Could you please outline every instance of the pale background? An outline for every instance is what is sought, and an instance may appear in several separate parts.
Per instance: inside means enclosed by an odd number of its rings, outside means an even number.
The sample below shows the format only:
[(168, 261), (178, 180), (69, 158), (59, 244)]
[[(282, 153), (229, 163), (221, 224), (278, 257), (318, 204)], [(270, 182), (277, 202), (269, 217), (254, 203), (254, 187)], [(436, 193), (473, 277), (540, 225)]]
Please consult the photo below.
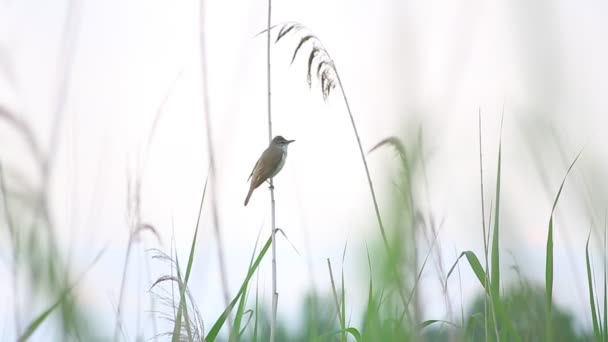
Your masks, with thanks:
[[(440, 239), (446, 268), (454, 262), (456, 252), (469, 249), (481, 254), (478, 146), (478, 109), (482, 111), (484, 172), (487, 202), (493, 197), (501, 113), (504, 105), (503, 149), (502, 248), (515, 254), (515, 260), (504, 253), (502, 260), (506, 274), (515, 261), (529, 278), (543, 282), (546, 235), (552, 199), (571, 159), (584, 147), (583, 155), (565, 188), (556, 219), (556, 266), (554, 297), (557, 303), (573, 311), (581, 327), (590, 327), (584, 265), (584, 244), (591, 224), (602, 227), (607, 193), (603, 180), (607, 168), (605, 83), (608, 75), (608, 50), (606, 46), (608, 4), (601, 1), (372, 1), (274, 1), (273, 22), (300, 21), (318, 35), (334, 58), (349, 97), (365, 150), (392, 134), (410, 142), (421, 124), (429, 154), (426, 161), (429, 190), (420, 195), (431, 204), (425, 210), (444, 223)], [(202, 110), (197, 1), (73, 1), (74, 52), (51, 190), (53, 212), (66, 256), (72, 255), (71, 268), (78, 275), (105, 245), (109, 249), (77, 288), (78, 297), (95, 316), (101, 331), (112, 332), (127, 238), (127, 178), (142, 157), (149, 131), (161, 102), (175, 80), (156, 131), (144, 171), (141, 198), (142, 219), (156, 226), (163, 240), (160, 246), (152, 236), (134, 247), (124, 305), (126, 330), (132, 340), (140, 329), (150, 335), (149, 288), (153, 279), (169, 272), (168, 265), (150, 260), (151, 275), (145, 270), (146, 248), (158, 247), (168, 252), (173, 237), (183, 264), (187, 259), (201, 192), (208, 170), (205, 118)], [(276, 180), (277, 222), (302, 255), (298, 255), (281, 237), (278, 248), (279, 317), (294, 321), (304, 294), (313, 286), (324, 292), (330, 287), (325, 258), (339, 264), (344, 244), (348, 242), (345, 268), (353, 317), (362, 311), (366, 292), (367, 263), (360, 257), (366, 242), (379, 237), (363, 169), (342, 99), (333, 95), (325, 105), (317, 87), (307, 88), (303, 57), (288, 65), (297, 40), (290, 38), (273, 47), (273, 132), (294, 140), (286, 166)], [(256, 190), (248, 207), (242, 205), (247, 189), (246, 177), (267, 143), (265, 37), (253, 37), (266, 26), (266, 1), (209, 1), (207, 30), (210, 107), (218, 178), (216, 198), (224, 241), (231, 295), (235, 294), (245, 273), (258, 232), (267, 237), (270, 220), (266, 186)], [(56, 105), (66, 1), (0, 1), (0, 104), (21, 113), (46, 147)], [(211, 325), (223, 308), (209, 201), (205, 204), (192, 278), (190, 284), (206, 324)], [(383, 151), (369, 156), (372, 177), (378, 189), (381, 210), (386, 214), (392, 182), (400, 165), (392, 152)], [(2, 125), (0, 157), (37, 182), (26, 147)], [(444, 318), (445, 309), (433, 267), (423, 273), (423, 319)], [(4, 341), (15, 338), (12, 305), (0, 306), (0, 335)], [(462, 293), (466, 301), (481, 290), (471, 271), (464, 270)], [(268, 305), (270, 298), (270, 259), (264, 263), (258, 284)], [(42, 299), (36, 305), (22, 308), (22, 327), (49, 302)], [(0, 301), (12, 304), (13, 289), (10, 282), (0, 282)], [(454, 306), (461, 302), (457, 284), (450, 286)], [(12, 276), (7, 264), (0, 264), (0, 280)], [(6, 239), (5, 230), (0, 233), (0, 256)], [(35, 334), (35, 340), (45, 340), (44, 329)]]

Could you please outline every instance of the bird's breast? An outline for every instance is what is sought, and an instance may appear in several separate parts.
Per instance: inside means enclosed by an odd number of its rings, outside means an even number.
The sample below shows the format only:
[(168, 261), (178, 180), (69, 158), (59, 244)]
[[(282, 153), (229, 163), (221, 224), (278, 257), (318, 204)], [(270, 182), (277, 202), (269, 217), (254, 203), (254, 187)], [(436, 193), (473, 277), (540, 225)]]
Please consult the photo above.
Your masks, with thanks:
[(271, 178), (273, 177), (280, 172), (284, 165), (286, 161), (287, 155), (287, 151), (282, 149), (281, 157), (275, 170), (269, 178)]

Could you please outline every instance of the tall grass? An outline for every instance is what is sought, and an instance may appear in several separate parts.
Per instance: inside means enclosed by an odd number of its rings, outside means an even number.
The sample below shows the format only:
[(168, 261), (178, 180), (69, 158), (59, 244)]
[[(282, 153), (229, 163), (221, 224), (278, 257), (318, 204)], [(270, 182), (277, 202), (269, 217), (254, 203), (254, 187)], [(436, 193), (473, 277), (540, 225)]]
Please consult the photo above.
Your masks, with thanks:
[[(386, 253), (392, 258), (393, 251), (391, 251), (386, 232), (380, 212), (366, 156), (354, 117), (346, 92), (336, 65), (329, 53), (317, 36), (311, 33), (305, 33), (299, 37), (298, 43), (294, 50), (291, 61), (292, 64), (307, 42), (311, 42), (312, 46), (308, 55), (306, 80), (310, 88), (312, 85), (313, 71), (313, 66), (316, 66), (316, 77), (320, 84), (321, 93), (324, 100), (328, 98), (337, 85), (340, 89), (361, 158), (365, 173), (378, 226), (383, 240)], [(289, 22), (281, 25), (272, 27), (265, 30), (268, 36), (270, 29), (278, 27), (280, 28), (275, 41), (277, 43), (289, 34), (294, 34), (303, 31), (310, 31), (302, 24), (294, 22)], [(403, 291), (405, 286), (399, 285), (398, 292), (405, 309), (408, 306), (406, 297)], [(394, 269), (394, 275), (397, 281), (401, 284), (402, 280), (398, 277), (398, 271)]]
[[(276, 342), (276, 324), (278, 305), (277, 272), (276, 245), (276, 205), (275, 201), (273, 179), (269, 179), (270, 187), (271, 226), (272, 254), (271, 264), (272, 270), (272, 294), (270, 332), (270, 342)], [(267, 7), (268, 11), (267, 18), (266, 41), (267, 69), (267, 107), (268, 137), (269, 145), (273, 139), (272, 120), (272, 90), (271, 47), (271, 36), (272, 12), (272, 0), (267, 0)]]
[[(160, 277), (150, 286), (155, 292), (167, 283), (178, 292), (168, 291), (158, 296), (170, 309), (171, 331), (163, 335), (174, 341), (342, 341), (424, 341), (426, 331), (436, 331), (439, 337), (446, 329), (453, 333), (446, 339), (462, 341), (477, 340), (476, 328), (482, 321), (482, 339), (488, 341), (558, 340), (563, 336), (557, 333), (563, 319), (553, 301), (554, 274), (559, 268), (554, 262), (554, 236), (556, 208), (566, 181), (579, 157), (580, 152), (569, 166), (554, 199), (549, 219), (546, 243), (545, 277), (542, 321), (532, 332), (521, 324), (527, 309), (517, 307), (504, 285), (506, 276), (501, 268), (501, 194), (504, 186), (502, 124), (498, 141), (496, 187), (486, 227), (485, 195), (481, 133), (481, 113), (479, 113), (479, 158), (484, 264), (473, 250), (461, 251), (445, 276), (438, 270), (447, 306), (452, 305), (447, 294), (450, 277), (465, 259), (482, 290), (483, 306), (458, 322), (451, 316), (422, 320), (417, 305), (412, 306), (424, 281), (423, 274), (433, 253), (440, 261), (439, 236), (442, 227), (424, 223), (424, 217), (433, 218), (432, 213), (421, 213), (415, 194), (417, 168), (423, 157), (413, 143), (406, 144), (396, 137), (387, 137), (369, 149), (370, 153), (382, 147), (392, 148), (399, 155), (401, 172), (392, 203), (390, 221), (382, 218), (361, 137), (337, 67), (318, 37), (298, 23), (279, 24), (275, 44), (291, 34), (301, 33), (293, 51), (292, 64), (308, 45), (306, 82), (311, 86), (315, 77), (325, 100), (339, 87), (363, 166), (370, 194), (370, 200), (380, 234), (379, 239), (371, 238), (371, 251), (365, 250), (368, 271), (367, 298), (360, 317), (350, 318), (353, 304), (347, 301), (358, 285), (347, 282), (345, 276), (346, 244), (343, 251), (339, 276), (327, 258), (329, 294), (311, 294), (307, 302), (303, 332), (296, 334), (295, 328), (277, 319), (278, 293), (277, 289), (275, 204), (271, 181), (272, 231), (261, 246), (255, 241), (247, 269), (234, 296), (230, 297), (217, 201), (216, 175), (207, 78), (207, 56), (204, 25), (205, 3), (200, 1), (200, 41), (202, 97), (207, 130), (207, 144), (210, 169), (202, 193), (187, 262), (183, 269), (176, 252), (169, 255), (159, 253), (153, 257), (170, 262), (171, 274)], [(0, 105), (0, 120), (14, 129), (26, 143), (43, 176), (43, 186), (33, 194), (33, 224), (25, 225), (16, 216), (10, 201), (15, 201), (15, 181), (6, 177), (7, 164), (0, 161), (0, 189), (12, 258), (15, 297), (32, 293), (22, 293), (17, 282), (22, 267), (27, 267), (33, 285), (46, 286), (52, 302), (23, 326), (20, 321), (20, 307), (15, 299), (15, 327), (18, 341), (26, 341), (52, 322), (51, 317), (60, 310), (57, 327), (65, 340), (95, 340), (98, 334), (81, 319), (85, 311), (72, 292), (81, 279), (103, 255), (102, 250), (83, 273), (73, 280), (61, 261), (48, 204), (48, 182), (54, 154), (59, 144), (61, 119), (57, 118), (51, 137), (51, 150), (45, 151), (30, 127), (18, 116)], [(190, 290), (198, 244), (200, 221), (209, 184), (212, 222), (218, 248), (219, 267), (225, 305), (218, 317), (202, 317)], [(129, 259), (138, 234), (150, 232), (158, 236), (157, 230), (140, 217), (142, 166), (138, 164), (134, 179), (128, 179), (129, 232), (122, 274), (113, 338), (117, 341), (126, 335), (122, 314)], [(606, 261), (606, 239), (604, 235), (602, 288), (597, 286), (588, 237), (585, 252), (590, 313), (595, 341), (608, 340), (608, 309)], [(251, 281), (271, 248), (272, 252), (272, 300), (269, 318), (259, 298), (259, 286)], [(271, 68), (271, 4), (269, 0), (267, 36), (268, 126), (269, 140), (272, 136)], [(61, 115), (66, 98), (71, 58), (66, 59), (55, 114)], [(427, 252), (419, 265), (420, 232), (427, 234)], [(32, 231), (38, 226), (46, 228), (48, 235), (40, 236)], [(31, 256), (22, 252), (26, 246), (34, 250)], [(157, 125), (161, 106), (151, 132)], [(253, 304), (249, 297), (255, 289)], [(45, 275), (38, 274), (41, 268), (45, 269)]]
[(554, 200), (550, 216), (548, 227), (548, 233), (546, 251), (546, 276), (545, 280), (546, 296), (546, 308), (547, 312), (546, 325), (546, 341), (553, 341), (552, 312), (552, 304), (553, 300), (552, 296), (553, 290), (553, 274), (554, 270), (553, 259), (553, 233), (554, 215), (556, 208), (559, 199), (565, 183), (568, 176), (581, 154), (582, 150), (574, 159), (570, 165), (564, 177)]
[[(60, 148), (64, 119), (66, 115), (65, 106), (68, 100), (74, 58), (76, 54), (81, 15), (81, 1), (73, 0), (68, 2), (60, 37), (61, 46), (55, 67), (55, 79), (49, 90), (52, 105), (47, 114), (52, 118), (48, 141), (42, 141), (23, 114), (0, 103), (0, 122), (13, 130), (26, 145), (33, 160), (37, 179), (28, 179), (23, 177), (18, 167), (4, 160), (1, 161), (2, 192), (5, 221), (8, 227), (14, 294), (15, 334), (19, 340), (26, 340), (36, 332), (43, 323), (49, 324), (51, 314), (59, 311), (59, 320), (55, 320), (61, 338), (95, 339), (97, 333), (94, 328), (85, 323), (86, 310), (76, 300), (72, 290), (81, 277), (74, 281), (61, 253), (50, 206), (50, 186), (57, 158), (57, 152)], [(30, 300), (44, 294), (52, 303), (40, 313), (27, 314), (34, 317), (23, 328), (19, 300), (23, 298)], [(20, 279), (27, 279), (27, 286), (18, 285)]]

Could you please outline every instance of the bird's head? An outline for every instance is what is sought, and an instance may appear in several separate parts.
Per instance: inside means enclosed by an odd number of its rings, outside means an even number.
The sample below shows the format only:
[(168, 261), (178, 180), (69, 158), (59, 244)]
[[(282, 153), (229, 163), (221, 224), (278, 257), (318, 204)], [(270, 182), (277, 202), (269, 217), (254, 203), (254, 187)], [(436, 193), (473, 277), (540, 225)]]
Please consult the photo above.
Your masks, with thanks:
[(272, 143), (278, 146), (286, 146), (295, 141), (296, 140), (288, 140), (283, 137), (279, 135), (273, 138)]

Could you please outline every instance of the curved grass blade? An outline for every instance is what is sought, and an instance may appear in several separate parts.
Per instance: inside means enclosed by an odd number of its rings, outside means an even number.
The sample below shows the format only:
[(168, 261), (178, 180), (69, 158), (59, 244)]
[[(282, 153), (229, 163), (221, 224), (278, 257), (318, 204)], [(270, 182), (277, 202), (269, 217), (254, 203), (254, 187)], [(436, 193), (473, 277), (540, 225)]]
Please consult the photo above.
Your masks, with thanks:
[(586, 244), (585, 252), (586, 256), (586, 263), (587, 277), (589, 293), (589, 297), (590, 305), (595, 341), (601, 341), (601, 334), (598, 323), (597, 310), (596, 311), (595, 301), (594, 290), (592, 278), (592, 271), (589, 253), (589, 244), (591, 232), (590, 230)]
[(444, 320), (435, 320), (431, 319), (433, 320), (427, 320), (417, 325), (417, 329), (420, 330), (421, 330), (433, 324), (441, 323), (446, 324), (447, 324), (456, 328), (461, 328), (461, 327), (454, 323)]
[(354, 327), (350, 327), (346, 329), (346, 332), (350, 334), (354, 337), (357, 342), (360, 342), (361, 340), (361, 335), (359, 331), (355, 328)]
[(349, 334), (354, 337), (357, 342), (361, 342), (362, 340), (360, 332), (355, 328), (353, 327), (348, 327), (348, 328), (336, 330), (337, 331), (332, 331), (318, 336), (312, 340), (313, 342), (320, 341), (327, 341), (330, 336), (332, 336), (340, 334)]
[(182, 317), (185, 305), (185, 294), (193, 263), (194, 254), (196, 247), (197, 236), (200, 222), (200, 218), (202, 213), (202, 209), (206, 193), (208, 181), (208, 176), (205, 181), (198, 214), (197, 221), (194, 234), (192, 240), (190, 252), (187, 266), (185, 275), (182, 286), (180, 288), (180, 301), (179, 303), (172, 336), (172, 342), (178, 342), (180, 338), (181, 325), (182, 321)]
[(486, 275), (485, 271), (475, 253), (471, 251), (463, 251), (454, 263), (447, 274), (446, 279), (446, 285), (447, 287), (447, 282), (450, 276), (453, 272), (457, 265), (460, 259), (464, 256), (466, 257), (468, 261), (471, 268), (475, 274), (483, 288), (487, 291), (490, 291), (486, 287), (486, 280), (485, 282)]
[(581, 150), (571, 163), (562, 181), (553, 203), (551, 214), (549, 222), (546, 250), (546, 270), (545, 275), (546, 279), (545, 283), (546, 291), (546, 315), (547, 315), (545, 328), (546, 332), (546, 341), (552, 341), (553, 330), (552, 325), (552, 304), (553, 276), (554, 278), (553, 269), (553, 231), (554, 213), (559, 199), (567, 178), (583, 151)]
[[(491, 276), (490, 280), (491, 294), (493, 297), (500, 298), (500, 262), (499, 239), (499, 223), (500, 201), (501, 168), (502, 142), (500, 137), (499, 145), (498, 158), (497, 173), (496, 188), (494, 228), (492, 236), (491, 259)], [(502, 121), (501, 123), (501, 136), (502, 134)]]
[(29, 339), (32, 335), (44, 322), (56, 308), (62, 304), (62, 303), (84, 276), (97, 262), (105, 251), (105, 248), (99, 252), (90, 265), (71, 287), (66, 288), (62, 293), (56, 302), (52, 304), (49, 308), (36, 317), (27, 327), (24, 332), (17, 340), (19, 342), (23, 342)]
[(505, 333), (509, 333), (511, 338), (510, 340), (517, 341), (521, 341), (521, 339), (514, 328), (512, 322), (500, 300), (500, 299), (492, 295), (492, 288), (491, 283), (489, 288), (486, 287), (486, 274), (482, 266), (474, 252), (470, 251), (462, 252), (454, 264), (450, 269), (446, 277), (446, 287), (447, 285), (447, 281), (453, 272), (461, 258), (465, 255), (469, 264), (479, 281), (481, 285), (489, 296), (501, 322), (503, 323), (506, 329)]
[(206, 342), (211, 342), (215, 341), (219, 333), (221, 328), (225, 322), (228, 316), (245, 291), (251, 278), (259, 266), (260, 263), (270, 247), (272, 241), (272, 237), (269, 237), (264, 246), (261, 250), (251, 267), (249, 269), (246, 277), (241, 286), (239, 291), (224, 311), (218, 318), (205, 338)]
[(239, 332), (239, 337), (242, 337), (243, 334), (247, 328), (250, 323), (252, 319), (254, 314), (254, 310), (250, 310), (252, 309), (245, 311), (243, 314), (243, 316), (247, 315), (247, 319), (243, 325), (243, 327)]
[[(242, 334), (241, 329), (241, 324), (243, 316), (245, 312), (245, 307), (247, 299), (247, 295), (248, 293), (246, 288), (240, 298), (236, 313), (235, 314), (235, 320), (232, 329), (230, 333), (229, 341), (233, 341), (233, 339)], [(254, 257), (256, 252), (261, 232), (261, 227), (258, 234), (256, 239), (255, 246), (253, 252), (251, 256), (250, 261), (248, 268), (252, 268), (251, 267), (254, 261)], [(250, 315), (249, 319), (250, 321), (251, 317)], [(246, 327), (248, 320), (245, 325)]]

